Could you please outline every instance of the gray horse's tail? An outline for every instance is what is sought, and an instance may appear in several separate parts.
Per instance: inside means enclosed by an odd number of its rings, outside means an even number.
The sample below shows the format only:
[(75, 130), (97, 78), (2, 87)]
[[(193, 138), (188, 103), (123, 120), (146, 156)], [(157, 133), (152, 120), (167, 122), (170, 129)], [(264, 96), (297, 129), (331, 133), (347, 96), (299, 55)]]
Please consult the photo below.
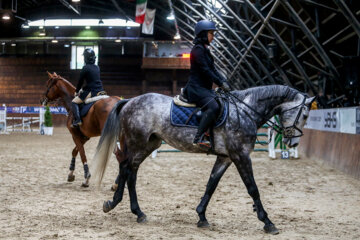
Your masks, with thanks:
[(121, 130), (121, 125), (119, 121), (120, 119), (120, 114), (122, 107), (130, 100), (127, 99), (118, 101), (111, 111), (108, 116), (104, 127), (102, 130), (102, 134), (96, 149), (96, 152), (93, 158), (92, 170), (93, 176), (97, 185), (99, 186), (103, 178), (107, 165), (112, 153), (116, 146), (116, 141), (119, 134)]

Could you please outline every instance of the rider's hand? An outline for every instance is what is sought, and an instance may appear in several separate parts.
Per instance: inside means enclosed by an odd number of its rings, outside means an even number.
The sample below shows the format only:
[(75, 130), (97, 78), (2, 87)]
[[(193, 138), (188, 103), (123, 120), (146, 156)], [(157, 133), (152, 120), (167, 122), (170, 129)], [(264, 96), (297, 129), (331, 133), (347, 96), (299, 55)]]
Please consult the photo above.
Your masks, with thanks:
[(222, 91), (229, 92), (231, 91), (231, 87), (229, 85), (226, 81), (224, 81), (221, 86), (222, 89), (224, 90)]

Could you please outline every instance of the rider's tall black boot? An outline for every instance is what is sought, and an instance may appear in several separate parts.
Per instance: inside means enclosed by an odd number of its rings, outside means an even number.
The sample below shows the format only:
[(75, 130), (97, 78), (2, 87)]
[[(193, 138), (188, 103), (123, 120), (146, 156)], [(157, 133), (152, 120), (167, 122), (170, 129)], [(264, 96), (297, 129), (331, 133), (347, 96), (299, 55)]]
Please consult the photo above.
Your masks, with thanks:
[(79, 127), (82, 123), (80, 116), (79, 108), (78, 104), (77, 104), (73, 102), (72, 103), (72, 108), (74, 119), (72, 125), (73, 128)]
[(204, 135), (205, 133), (214, 122), (216, 117), (216, 114), (211, 109), (207, 109), (209, 110), (205, 111), (202, 117), (199, 125), (198, 130), (193, 141), (193, 144), (196, 145), (207, 148), (211, 148), (211, 145), (209, 141), (205, 140), (204, 139)]

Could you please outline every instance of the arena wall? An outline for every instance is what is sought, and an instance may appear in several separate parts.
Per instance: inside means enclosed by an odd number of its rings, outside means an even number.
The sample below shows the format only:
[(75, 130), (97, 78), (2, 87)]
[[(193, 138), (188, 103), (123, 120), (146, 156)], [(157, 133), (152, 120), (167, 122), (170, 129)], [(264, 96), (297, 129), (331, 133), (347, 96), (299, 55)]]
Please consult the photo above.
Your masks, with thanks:
[[(52, 72), (56, 72), (75, 85), (79, 76), (79, 70), (70, 70), (70, 52), (64, 51), (64, 54), (31, 56), (24, 56), (20, 55), (14, 56), (0, 56), (0, 104), (5, 104), (8, 106), (39, 106), (39, 101), (41, 96), (46, 90), (45, 84), (48, 78), (46, 71)], [(123, 56), (117, 55), (100, 55), (99, 60), (99, 64), (101, 71), (101, 77), (105, 89), (109, 95), (121, 96), (125, 98), (130, 98), (148, 92), (155, 92), (171, 96), (180, 93), (180, 88), (185, 85), (188, 75), (188, 70), (164, 69), (141, 69), (142, 57), (137, 55), (127, 55)], [(66, 116), (62, 115), (53, 115), (54, 119), (54, 126), (66, 125)]]
[(300, 156), (304, 156), (308, 158), (316, 160), (331, 166), (360, 180), (360, 134), (350, 134), (338, 132), (333, 132), (310, 129), (304, 129), (304, 135), (301, 139), (298, 149), (300, 153)]

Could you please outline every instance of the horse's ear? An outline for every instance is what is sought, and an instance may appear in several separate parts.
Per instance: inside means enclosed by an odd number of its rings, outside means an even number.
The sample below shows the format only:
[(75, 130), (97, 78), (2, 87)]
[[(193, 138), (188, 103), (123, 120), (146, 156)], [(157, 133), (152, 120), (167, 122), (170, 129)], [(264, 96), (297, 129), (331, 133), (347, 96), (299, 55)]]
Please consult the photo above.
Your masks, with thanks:
[(307, 98), (305, 102), (306, 105), (311, 106), (311, 105), (315, 99), (316, 97), (315, 96), (313, 97)]
[(47, 73), (50, 79), (51, 78), (54, 76), (52, 74), (47, 71)]
[(53, 74), (53, 76), (58, 77), (58, 76), (55, 71)]

